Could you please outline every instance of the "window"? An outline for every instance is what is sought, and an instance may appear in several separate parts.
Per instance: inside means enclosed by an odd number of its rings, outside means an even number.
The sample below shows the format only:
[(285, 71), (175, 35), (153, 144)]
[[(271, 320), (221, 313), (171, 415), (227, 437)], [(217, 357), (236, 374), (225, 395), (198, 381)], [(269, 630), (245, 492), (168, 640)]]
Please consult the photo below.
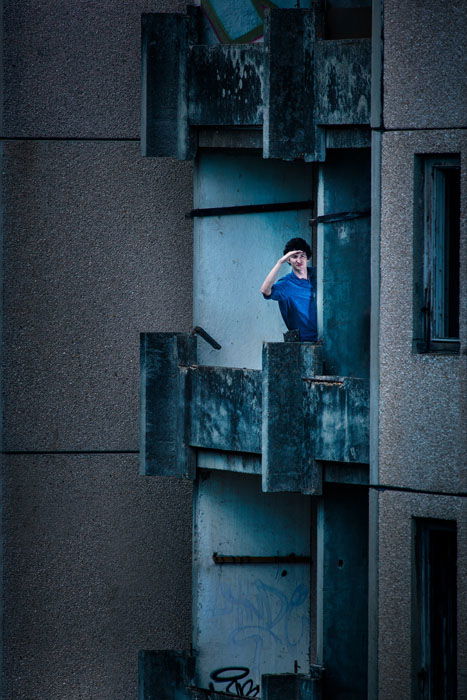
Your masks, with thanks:
[(452, 521), (421, 519), (415, 519), (416, 547), (416, 591), (414, 616), (415, 624), (415, 640), (413, 694), (414, 700), (455, 700), (457, 668), (456, 660), (457, 644), (457, 593), (456, 578), (457, 568), (456, 523)]
[(417, 156), (416, 181), (415, 218), (418, 223), (416, 230), (415, 263), (417, 267), (415, 276), (416, 312), (416, 349), (420, 352), (442, 351), (459, 352), (459, 292), (460, 220), (460, 174), (459, 155), (447, 155), (445, 156)]

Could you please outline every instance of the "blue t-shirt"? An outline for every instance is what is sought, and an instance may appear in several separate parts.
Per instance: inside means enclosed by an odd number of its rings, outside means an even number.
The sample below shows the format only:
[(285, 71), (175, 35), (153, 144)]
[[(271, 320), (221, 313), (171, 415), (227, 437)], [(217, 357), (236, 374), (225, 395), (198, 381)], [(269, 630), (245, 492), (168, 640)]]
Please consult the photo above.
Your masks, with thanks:
[(315, 272), (314, 268), (308, 268), (308, 279), (299, 279), (293, 271), (282, 278), (272, 285), (270, 296), (262, 295), (267, 299), (278, 301), (281, 314), (288, 330), (300, 330), (300, 341), (317, 341), (317, 316), (316, 303)]

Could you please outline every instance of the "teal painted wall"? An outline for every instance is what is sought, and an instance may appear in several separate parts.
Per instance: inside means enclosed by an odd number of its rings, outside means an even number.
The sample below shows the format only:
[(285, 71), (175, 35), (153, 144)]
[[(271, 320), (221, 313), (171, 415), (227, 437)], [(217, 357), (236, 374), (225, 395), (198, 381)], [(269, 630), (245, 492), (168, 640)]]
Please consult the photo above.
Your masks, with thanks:
[(327, 485), (319, 508), (318, 525), (318, 596), (319, 660), (326, 669), (323, 681), (323, 700), (361, 700), (366, 697), (367, 677), (368, 569), (368, 494), (365, 488)]
[[(370, 266), (370, 217), (318, 225), (317, 237), (318, 245), (318, 307), (320, 335), (324, 340), (323, 353), (326, 374), (361, 377), (369, 377)], [(319, 166), (318, 201), (318, 216), (333, 213), (366, 209), (370, 207), (370, 149), (328, 151), (326, 162)]]
[[(276, 302), (264, 300), (259, 290), (266, 275), (281, 255), (285, 242), (296, 235), (310, 240), (309, 210), (295, 211), (196, 218), (194, 222), (194, 323), (203, 327), (223, 346), (220, 351), (214, 350), (201, 339), (198, 344), (200, 364), (261, 369), (262, 341), (281, 341), (285, 327)], [(194, 198), (196, 208), (307, 200), (312, 198), (312, 166), (306, 164), (263, 160), (260, 155), (219, 152), (201, 153), (196, 165)], [(289, 273), (290, 267), (284, 264), (279, 277)]]
[(207, 688), (211, 672), (220, 667), (233, 666), (247, 666), (256, 685), (263, 673), (293, 672), (296, 659), (303, 673), (308, 670), (310, 635), (310, 564), (253, 564), (215, 565), (212, 560), (212, 553), (232, 555), (269, 556), (294, 554), (307, 556), (310, 552), (310, 498), (296, 494), (262, 494), (260, 476), (211, 471), (201, 473), (197, 481), (194, 500), (193, 615), (193, 644), (197, 657), (197, 684)]

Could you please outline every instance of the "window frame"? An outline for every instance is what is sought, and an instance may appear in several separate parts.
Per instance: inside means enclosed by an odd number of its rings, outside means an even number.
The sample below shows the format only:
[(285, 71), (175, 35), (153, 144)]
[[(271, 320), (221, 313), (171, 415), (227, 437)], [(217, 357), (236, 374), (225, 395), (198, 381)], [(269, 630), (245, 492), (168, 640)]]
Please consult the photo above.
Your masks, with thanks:
[[(427, 353), (458, 354), (460, 350), (459, 325), (460, 279), (460, 234), (456, 259), (458, 270), (456, 282), (457, 293), (455, 301), (457, 313), (457, 335), (450, 337), (438, 332), (441, 325), (449, 323), (446, 319), (449, 300), (446, 293), (446, 271), (449, 275), (449, 264), (445, 264), (446, 246), (450, 230), (446, 226), (446, 177), (442, 175), (447, 171), (459, 173), (459, 196), (460, 194), (460, 156), (457, 152), (449, 154), (423, 154), (415, 156), (414, 219), (414, 351), (418, 353)], [(457, 219), (460, 228), (460, 213)]]
[[(414, 545), (413, 570), (412, 627), (412, 700), (434, 700), (438, 697), (439, 685), (443, 676), (448, 679), (444, 689), (443, 698), (456, 697), (458, 668), (457, 661), (457, 616), (458, 600), (457, 577), (458, 561), (457, 524), (456, 520), (449, 520), (414, 517), (413, 522)], [(446, 538), (444, 551), (453, 546), (455, 559), (451, 563), (453, 569), (451, 597), (447, 603), (446, 614), (449, 607), (454, 614), (447, 620), (453, 627), (446, 636), (450, 644), (451, 662), (445, 657), (444, 668), (440, 669), (439, 660), (440, 656), (432, 653), (436, 641), (431, 633), (436, 615), (439, 611), (439, 599), (433, 599), (441, 577), (446, 573), (439, 565), (447, 562), (438, 561), (438, 569), (435, 560), (436, 544), (432, 535), (439, 537), (443, 532), (452, 538), (450, 544)], [(434, 634), (439, 633), (435, 626)]]

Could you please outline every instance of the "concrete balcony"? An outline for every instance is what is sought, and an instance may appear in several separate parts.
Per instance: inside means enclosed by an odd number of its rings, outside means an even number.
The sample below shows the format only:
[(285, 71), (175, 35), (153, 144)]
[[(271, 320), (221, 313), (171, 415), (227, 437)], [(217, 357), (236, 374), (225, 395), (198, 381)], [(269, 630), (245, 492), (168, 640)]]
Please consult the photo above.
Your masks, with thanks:
[(196, 363), (197, 338), (188, 334), (150, 333), (141, 335), (141, 470), (143, 474), (195, 478), (197, 465), (238, 472), (261, 473), (263, 492), (298, 492), (306, 494), (321, 494), (323, 471), (341, 472), (352, 480), (352, 466), (358, 473), (368, 460), (369, 385), (366, 379), (322, 375), (321, 347), (319, 343), (264, 343), (262, 370), (202, 366)]
[(323, 38), (323, 13), (317, 6), (312, 9), (270, 9), (265, 12), (264, 43), (208, 46), (200, 43), (198, 8), (188, 7), (187, 14), (142, 14), (142, 153), (148, 156), (168, 156), (184, 159), (194, 158), (198, 146), (221, 145), (262, 148), (263, 158), (277, 158), (286, 160), (325, 161), (327, 148), (356, 148), (369, 145), (371, 39), (327, 40)]

